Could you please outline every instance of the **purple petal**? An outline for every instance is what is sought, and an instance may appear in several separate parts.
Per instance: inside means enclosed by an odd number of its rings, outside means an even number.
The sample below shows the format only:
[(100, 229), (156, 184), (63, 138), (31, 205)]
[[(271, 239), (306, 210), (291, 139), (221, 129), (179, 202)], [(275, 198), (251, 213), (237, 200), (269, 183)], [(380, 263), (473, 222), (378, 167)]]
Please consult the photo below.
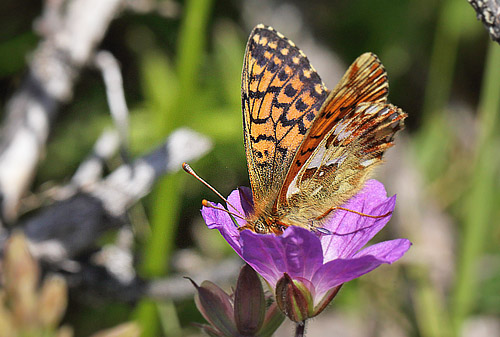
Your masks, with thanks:
[[(223, 211), (208, 207), (203, 207), (201, 211), (203, 217), (205, 222), (210, 229), (218, 229), (221, 234), (224, 238), (235, 251), (238, 255), (242, 256), (241, 251), (241, 246), (239, 241), (240, 233), (228, 214)], [(221, 204), (217, 204), (216, 207), (222, 208), (223, 206)]]
[[(323, 235), (321, 238), (322, 247), (325, 254), (324, 258), (326, 262), (339, 258), (346, 258), (350, 257), (360, 249), (383, 228), (390, 219), (391, 215), (380, 218), (372, 218), (365, 216), (342, 210), (337, 210), (334, 214), (323, 226), (332, 232), (332, 235)], [(342, 207), (355, 211), (376, 216), (384, 215), (394, 210), (395, 204), (395, 196), (387, 198), (384, 186), (379, 182), (375, 180), (369, 180), (361, 191), (346, 203)]]
[(390, 264), (396, 261), (402, 257), (411, 246), (411, 242), (407, 239), (396, 239), (394, 240), (386, 241), (378, 243), (364, 249), (353, 256), (357, 258), (368, 255), (373, 256)]
[[(240, 241), (239, 242), (240, 232), (227, 212), (208, 207), (203, 207), (201, 213), (209, 229), (218, 229), (221, 234), (238, 255), (242, 257)], [(252, 207), (250, 203), (252, 199), (250, 188), (242, 187), (238, 190), (232, 191), (228, 198), (229, 203), (227, 207), (228, 210), (240, 216), (233, 216), (239, 226), (243, 226), (246, 224), (246, 220), (242, 218), (251, 213), (252, 211)], [(217, 204), (216, 207), (223, 208), (222, 204)]]
[(243, 252), (242, 257), (249, 264), (264, 278), (274, 287), (276, 283), (283, 275), (286, 272), (294, 279), (302, 278), (310, 280), (318, 268), (322, 265), (323, 259), (321, 246), (319, 238), (314, 234), (306, 229), (298, 227), (290, 227), (280, 236), (270, 234), (262, 235), (246, 230), (241, 233), (241, 243)]
[(315, 302), (319, 301), (324, 294), (330, 289), (341, 284), (361, 276), (371, 271), (384, 263), (392, 263), (402, 257), (409, 248), (411, 244), (409, 240), (405, 239), (397, 239), (376, 244), (370, 247), (365, 249), (359, 253), (354, 258), (348, 259), (339, 259), (328, 262), (319, 269), (313, 277), (312, 282), (316, 288), (316, 297)]
[[(228, 205), (228, 210), (241, 216), (246, 218), (250, 214), (253, 212), (253, 207), (251, 206), (252, 198), (251, 192), (249, 188), (245, 187), (240, 187), (239, 189), (233, 190), (227, 199), (234, 208)], [(246, 224), (245, 220), (238, 217), (235, 217), (239, 225), (242, 226)]]
[[(239, 194), (239, 202), (245, 215), (248, 217), (249, 215), (253, 213), (253, 199), (251, 189), (247, 187), (243, 186), (242, 186), (238, 188)], [(231, 200), (228, 201), (232, 202)]]

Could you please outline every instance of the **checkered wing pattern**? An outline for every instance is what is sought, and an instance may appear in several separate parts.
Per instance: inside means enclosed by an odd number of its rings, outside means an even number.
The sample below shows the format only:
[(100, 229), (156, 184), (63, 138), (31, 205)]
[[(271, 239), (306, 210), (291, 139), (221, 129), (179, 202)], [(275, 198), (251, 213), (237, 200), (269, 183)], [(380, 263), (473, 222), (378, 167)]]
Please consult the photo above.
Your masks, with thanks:
[(294, 43), (270, 27), (259, 25), (252, 32), (247, 44), (242, 74), (242, 103), (245, 146), (250, 179), (256, 211), (268, 209), (273, 206), (297, 150), (328, 95), (328, 91), (302, 51), (296, 47)]

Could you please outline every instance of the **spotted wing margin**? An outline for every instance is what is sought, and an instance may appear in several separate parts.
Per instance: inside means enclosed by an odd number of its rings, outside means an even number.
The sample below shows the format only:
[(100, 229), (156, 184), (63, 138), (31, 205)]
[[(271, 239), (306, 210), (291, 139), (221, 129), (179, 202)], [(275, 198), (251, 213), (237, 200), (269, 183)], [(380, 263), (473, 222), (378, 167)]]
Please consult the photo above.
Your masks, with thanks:
[(393, 145), (394, 134), (403, 128), (403, 121), (407, 115), (400, 109), (390, 104), (378, 103), (360, 103), (354, 112), (346, 116), (330, 130), (308, 159), (288, 188), (287, 197), (291, 213), (300, 212), (304, 223), (308, 219), (320, 219), (334, 207), (342, 205), (362, 188), (368, 174), (375, 166), (381, 162), (384, 152)]
[(242, 104), (245, 147), (255, 209), (260, 210), (272, 207), (297, 149), (329, 93), (320, 78), (302, 51), (296, 47), (294, 43), (270, 27), (259, 25), (252, 32), (247, 44), (242, 74)]
[(321, 108), (309, 131), (298, 150), (280, 192), (279, 196), (276, 200), (275, 208), (280, 208), (280, 206), (287, 203), (286, 198), (289, 185), (320, 143), (331, 130), (342, 120), (352, 116), (358, 104), (365, 102), (376, 103), (384, 103), (387, 101), (388, 89), (388, 84), (386, 72), (378, 57), (372, 53), (365, 53), (356, 59), (346, 72), (335, 88), (331, 92)]

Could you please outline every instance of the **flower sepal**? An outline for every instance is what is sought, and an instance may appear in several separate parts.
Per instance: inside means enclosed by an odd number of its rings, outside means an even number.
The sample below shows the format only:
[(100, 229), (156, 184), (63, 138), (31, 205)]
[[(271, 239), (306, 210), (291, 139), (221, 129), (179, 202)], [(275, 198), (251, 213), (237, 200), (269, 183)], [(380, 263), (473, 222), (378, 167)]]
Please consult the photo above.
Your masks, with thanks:
[(335, 287), (329, 290), (323, 297), (320, 301), (320, 302), (315, 305), (314, 310), (314, 316), (315, 316), (321, 313), (328, 305), (334, 298), (336, 296), (343, 284), (340, 285)]
[(204, 331), (211, 336), (239, 336), (234, 319), (232, 302), (231, 297), (215, 284), (209, 281), (203, 281), (199, 287), (193, 280), (189, 279), (195, 287), (197, 291), (195, 298), (195, 303), (198, 309), (203, 316), (211, 325), (201, 325)]

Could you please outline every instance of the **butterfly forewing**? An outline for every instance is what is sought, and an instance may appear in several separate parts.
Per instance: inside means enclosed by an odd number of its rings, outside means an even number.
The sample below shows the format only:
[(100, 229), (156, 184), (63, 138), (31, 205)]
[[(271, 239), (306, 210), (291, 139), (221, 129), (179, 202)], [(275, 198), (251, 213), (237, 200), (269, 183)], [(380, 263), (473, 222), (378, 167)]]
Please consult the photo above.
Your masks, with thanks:
[(328, 94), (320, 78), (303, 53), (295, 44), (271, 28), (259, 25), (251, 33), (246, 50), (242, 74), (242, 104), (245, 146), (250, 179), (256, 212), (271, 208), (279, 192), (297, 149), (305, 136)]
[(276, 201), (275, 208), (279, 208), (287, 203), (286, 198), (287, 193), (290, 194), (289, 189), (289, 184), (296, 178), (297, 174), (326, 135), (344, 119), (354, 113), (357, 105), (363, 102), (381, 103), (387, 101), (388, 87), (388, 83), (386, 73), (379, 59), (373, 53), (365, 53), (356, 59), (347, 71), (341, 80), (325, 101), (319, 113), (313, 123), (305, 138), (298, 149), (292, 164)]

